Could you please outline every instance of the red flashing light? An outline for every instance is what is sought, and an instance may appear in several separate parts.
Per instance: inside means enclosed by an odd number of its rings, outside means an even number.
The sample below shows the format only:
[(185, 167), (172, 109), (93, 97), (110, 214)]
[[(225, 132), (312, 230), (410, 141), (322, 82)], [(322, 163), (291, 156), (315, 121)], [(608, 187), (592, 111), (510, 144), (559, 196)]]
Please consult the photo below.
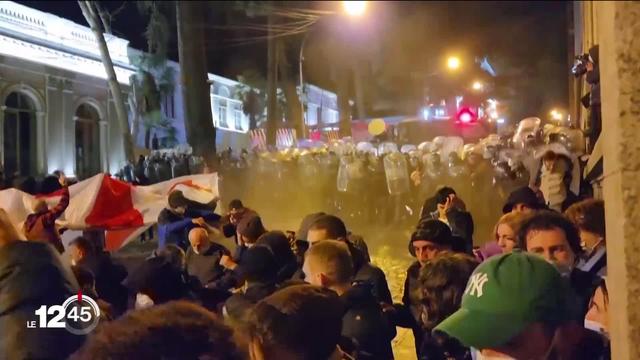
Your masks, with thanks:
[(471, 109), (466, 107), (460, 110), (457, 115), (457, 121), (464, 124), (470, 124), (476, 121), (477, 120), (477, 116), (475, 112)]

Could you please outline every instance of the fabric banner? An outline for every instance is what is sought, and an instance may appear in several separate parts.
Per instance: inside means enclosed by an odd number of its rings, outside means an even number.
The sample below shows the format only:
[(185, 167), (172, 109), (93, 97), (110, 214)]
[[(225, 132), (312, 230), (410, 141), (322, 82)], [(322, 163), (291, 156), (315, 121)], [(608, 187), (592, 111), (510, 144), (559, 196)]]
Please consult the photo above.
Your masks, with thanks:
[[(70, 203), (64, 214), (57, 220), (59, 226), (74, 230), (97, 229), (112, 230), (138, 227), (155, 223), (159, 214), (167, 205), (167, 196), (173, 190), (181, 190), (186, 198), (203, 203), (208, 203), (218, 196), (217, 174), (209, 174), (186, 176), (148, 186), (136, 186), (115, 179), (105, 174), (99, 174), (73, 185), (69, 188), (70, 194)], [(13, 188), (0, 191), (0, 208), (5, 209), (11, 220), (19, 230), (38, 199), (44, 199), (50, 208), (56, 205), (61, 196), (61, 191), (42, 196), (33, 196)]]

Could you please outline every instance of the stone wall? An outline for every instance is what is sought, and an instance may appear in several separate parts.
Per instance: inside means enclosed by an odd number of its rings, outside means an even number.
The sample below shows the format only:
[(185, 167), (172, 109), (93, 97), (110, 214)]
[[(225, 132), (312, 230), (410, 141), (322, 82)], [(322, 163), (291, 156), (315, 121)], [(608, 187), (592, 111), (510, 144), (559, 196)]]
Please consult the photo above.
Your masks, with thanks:
[(595, 2), (598, 15), (598, 30), (600, 47), (603, 131), (601, 137), (604, 141), (603, 151), (604, 163), (604, 196), (606, 207), (606, 222), (607, 232), (609, 304), (610, 328), (613, 350), (612, 359), (640, 359), (640, 260), (640, 38), (640, 2), (621, 2)]

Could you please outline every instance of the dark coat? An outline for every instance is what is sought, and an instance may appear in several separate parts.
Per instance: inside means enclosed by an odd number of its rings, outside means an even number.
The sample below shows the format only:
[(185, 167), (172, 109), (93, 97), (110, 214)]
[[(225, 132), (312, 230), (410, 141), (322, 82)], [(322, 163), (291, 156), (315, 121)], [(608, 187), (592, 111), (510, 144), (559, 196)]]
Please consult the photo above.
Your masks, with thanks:
[(421, 321), (422, 307), (419, 296), (419, 282), (420, 264), (416, 261), (408, 268), (404, 286), (404, 290), (401, 304), (394, 304), (395, 310), (394, 322), (397, 326), (412, 329), (414, 336), (416, 352), (419, 355), (423, 338), (423, 330), (421, 326)]
[(597, 288), (601, 285), (604, 280), (597, 275), (575, 268), (571, 273), (569, 278), (571, 287), (572, 298), (574, 302), (571, 307), (571, 308), (575, 310), (573, 314), (575, 319), (581, 323), (584, 319), (589, 307), (590, 302)]
[(551, 348), (551, 351), (547, 359), (552, 360), (586, 359), (601, 360), (606, 360), (611, 359), (609, 342), (604, 337), (597, 333), (584, 328), (581, 323), (578, 324), (575, 323), (563, 326), (560, 330), (556, 331)]
[(364, 281), (370, 283), (372, 287), (372, 292), (375, 298), (380, 302), (392, 304), (392, 299), (388, 284), (384, 272), (379, 268), (369, 263), (364, 263), (359, 268), (354, 278), (355, 281)]
[(62, 305), (66, 299), (77, 294), (78, 285), (71, 271), (63, 266), (59, 256), (52, 247), (44, 243), (18, 241), (0, 247), (0, 333), (0, 359), (65, 359), (81, 345), (84, 340), (84, 336), (73, 335), (64, 329), (48, 329), (26, 328), (27, 321), (38, 321), (35, 311), (42, 306)]
[(453, 338), (440, 334), (433, 335), (429, 332), (425, 332), (421, 344), (419, 360), (471, 360), (472, 357), (470, 349), (462, 345), (460, 342)]
[(239, 322), (243, 322), (248, 312), (256, 303), (270, 295), (277, 289), (275, 284), (252, 284), (247, 287), (245, 292), (232, 295), (225, 303), (225, 308), (226, 314), (232, 321)]
[(191, 247), (187, 250), (185, 260), (187, 273), (191, 276), (193, 276), (198, 279), (202, 286), (207, 287), (213, 286), (215, 282), (223, 276), (225, 270), (220, 264), (220, 260), (223, 255), (229, 255), (230, 253), (226, 247), (216, 243), (211, 243), (208, 249), (203, 254), (196, 254)]
[(372, 293), (372, 287), (369, 283), (356, 282), (351, 289), (341, 296), (341, 300), (344, 302), (346, 311), (343, 317), (342, 326), (342, 336), (352, 339), (356, 346), (359, 359), (393, 359), (393, 355), (391, 342), (396, 335), (396, 330), (392, 323), (383, 312), (379, 303)]
[(126, 311), (127, 307), (127, 302), (128, 292), (126, 288), (121, 282), (127, 277), (128, 273), (125, 267), (119, 264), (115, 263), (108, 252), (102, 252), (94, 256), (91, 256), (81, 259), (77, 265), (82, 267), (90, 271), (94, 274), (96, 291), (99, 297), (114, 307), (116, 314), (120, 314)]

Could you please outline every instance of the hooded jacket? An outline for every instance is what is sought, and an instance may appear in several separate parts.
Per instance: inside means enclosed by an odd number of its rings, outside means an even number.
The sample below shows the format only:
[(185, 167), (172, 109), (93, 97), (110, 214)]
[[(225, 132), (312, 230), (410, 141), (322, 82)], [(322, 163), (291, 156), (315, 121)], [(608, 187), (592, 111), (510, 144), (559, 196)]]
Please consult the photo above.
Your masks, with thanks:
[(341, 300), (344, 302), (346, 311), (343, 317), (342, 326), (342, 336), (349, 338), (356, 344), (359, 359), (393, 359), (393, 354), (391, 346), (391, 341), (396, 335), (396, 331), (391, 322), (383, 312), (379, 303), (372, 293), (372, 285), (364, 282), (355, 282), (351, 288), (341, 296)]
[(77, 294), (78, 285), (70, 270), (64, 267), (58, 255), (50, 245), (37, 242), (16, 241), (0, 247), (0, 332), (0, 359), (65, 359), (83, 343), (85, 337), (72, 334), (64, 329), (52, 329), (26, 328), (27, 321), (39, 321), (34, 312), (42, 306), (62, 305), (66, 299)]
[(423, 330), (420, 325), (421, 321), (422, 308), (419, 297), (419, 286), (420, 264), (417, 260), (408, 268), (404, 286), (404, 290), (402, 300), (402, 304), (394, 304), (396, 311), (394, 317), (395, 324), (400, 327), (413, 329), (416, 353), (418, 354), (420, 349), (423, 338)]

